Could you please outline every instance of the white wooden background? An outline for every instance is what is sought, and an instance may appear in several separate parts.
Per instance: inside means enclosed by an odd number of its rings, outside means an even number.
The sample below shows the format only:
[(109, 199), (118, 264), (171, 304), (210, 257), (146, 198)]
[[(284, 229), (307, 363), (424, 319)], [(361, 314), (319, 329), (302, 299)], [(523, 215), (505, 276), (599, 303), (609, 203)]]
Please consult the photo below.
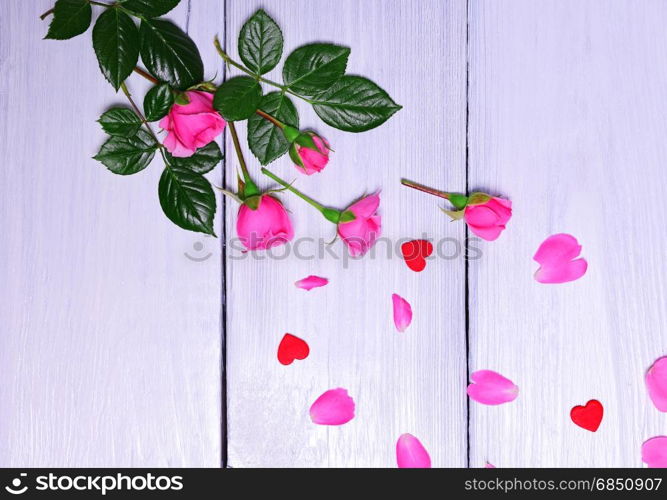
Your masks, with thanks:
[[(641, 466), (640, 445), (648, 437), (667, 433), (666, 419), (648, 402), (642, 375), (654, 359), (667, 353), (664, 168), (667, 151), (667, 3), (661, 1), (323, 0), (185, 0), (168, 17), (188, 30), (201, 49), (209, 77), (225, 71), (210, 42), (217, 32), (233, 54), (240, 25), (262, 5), (284, 27), (286, 51), (309, 41), (329, 41), (352, 46), (348, 70), (377, 80), (404, 108), (382, 127), (359, 135), (329, 129), (299, 102), (303, 125), (317, 127), (336, 151), (322, 174), (298, 180), (298, 186), (322, 201), (341, 208), (365, 192), (381, 189), (384, 236), (391, 240), (419, 237), (466, 239), (463, 225), (449, 223), (435, 200), (400, 187), (401, 176), (449, 190), (484, 189), (513, 199), (515, 214), (498, 242), (474, 244), (484, 252), (480, 260), (435, 259), (422, 274), (413, 273), (380, 242), (378, 256), (360, 261), (238, 258), (238, 251), (218, 240), (177, 229), (162, 215), (157, 198), (159, 162), (134, 177), (115, 177), (91, 158), (104, 138), (94, 121), (106, 107), (123, 101), (101, 77), (87, 34), (67, 42), (42, 41), (48, 25), (37, 18), (51, 2), (0, 2), (0, 285), (0, 466), (395, 466), (395, 438), (407, 431), (421, 438), (436, 466), (574, 466)], [(545, 287), (534, 282), (532, 256), (545, 236), (568, 231), (580, 239), (589, 274), (575, 283)], [(467, 402), (465, 391), (469, 370), (494, 369), (514, 380), (522, 391), (515, 402), (495, 408)], [(357, 418), (342, 427), (319, 427), (309, 422), (308, 407), (324, 390), (345, 386), (357, 403)], [(299, 199), (282, 196), (293, 215), (297, 236), (331, 239), (334, 228)], [(605, 419), (595, 435), (570, 423), (569, 409), (595, 397), (605, 405)], [(286, 331), (308, 340), (311, 357), (284, 368), (275, 360), (276, 345)], [(397, 334), (391, 320), (391, 294), (397, 292), (411, 302), (416, 317), (406, 333)], [(234, 177), (238, 161), (227, 143), (227, 161), (209, 176), (216, 185)], [(306, 293), (292, 283), (310, 273), (329, 277), (329, 286)], [(216, 222), (219, 234), (235, 225), (236, 205), (227, 201)], [(271, 167), (289, 180), (298, 175), (285, 157)], [(141, 97), (147, 86), (135, 76), (128, 84)]]

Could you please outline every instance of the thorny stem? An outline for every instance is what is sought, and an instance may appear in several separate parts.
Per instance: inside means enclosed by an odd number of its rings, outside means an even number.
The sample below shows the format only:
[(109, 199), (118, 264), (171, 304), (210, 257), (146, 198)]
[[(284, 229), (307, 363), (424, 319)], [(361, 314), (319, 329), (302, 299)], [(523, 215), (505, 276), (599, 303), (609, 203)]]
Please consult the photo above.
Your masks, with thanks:
[(242, 172), (244, 177), (245, 185), (244, 193), (242, 193), (246, 198), (260, 193), (259, 189), (250, 176), (241, 148), (234, 122), (229, 121), (228, 124), (236, 153), (238, 157)]
[(287, 93), (299, 98), (313, 105), (313, 101), (290, 90), (287, 85), (282, 85), (276, 82), (263, 77), (251, 71), (241, 64), (232, 59), (223, 49), (217, 36), (214, 39), (214, 44), (217, 51), (221, 58), (228, 64), (237, 68), (250, 76), (256, 80), (278, 88), (284, 93)]
[(449, 200), (450, 198), (450, 193), (444, 192), (410, 181), (406, 179), (402, 179), (401, 183), (406, 186), (435, 196)]

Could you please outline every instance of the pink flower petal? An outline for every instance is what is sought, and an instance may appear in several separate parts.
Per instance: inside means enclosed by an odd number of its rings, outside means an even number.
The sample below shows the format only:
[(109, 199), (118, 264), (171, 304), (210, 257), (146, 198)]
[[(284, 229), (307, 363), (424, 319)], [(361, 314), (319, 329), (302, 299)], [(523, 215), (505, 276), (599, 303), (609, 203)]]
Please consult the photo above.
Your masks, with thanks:
[(490, 370), (480, 370), (471, 374), (472, 383), (468, 386), (467, 391), (470, 398), (480, 403), (488, 405), (497, 405), (513, 401), (518, 397), (519, 388), (510, 380), (495, 372)]
[(404, 332), (410, 324), (412, 320), (412, 310), (410, 304), (403, 298), (396, 294), (392, 294), (393, 308), (393, 317), (396, 328), (400, 332)]
[(354, 401), (348, 394), (346, 389), (338, 388), (329, 390), (322, 394), (310, 407), (310, 416), (313, 423), (323, 425), (342, 425), (348, 422), (354, 418), (355, 405)]
[(657, 359), (648, 371), (645, 377), (645, 380), (649, 395), (653, 403), (660, 412), (667, 412), (667, 356)]
[(538, 282), (554, 284), (559, 283), (563, 283), (576, 280), (583, 276), (587, 269), (587, 262), (584, 258), (574, 259), (581, 253), (581, 247), (573, 236), (566, 234), (557, 234), (549, 237), (542, 243), (533, 258), (541, 267), (535, 272), (535, 278)]
[(491, 469), (496, 468), (496, 466), (492, 464), (487, 461), (485, 465), (485, 468), (489, 468)]
[(321, 287), (327, 285), (329, 281), (328, 279), (313, 275), (307, 277), (295, 282), (295, 287), (303, 289), (309, 291), (314, 288)]
[(642, 461), (647, 464), (649, 468), (667, 468), (667, 436), (657, 436), (659, 437), (654, 437), (644, 442), (642, 446)]
[(398, 468), (431, 468), (431, 460), (427, 451), (419, 440), (413, 435), (407, 433), (401, 435), (398, 440), (396, 446), (396, 455)]

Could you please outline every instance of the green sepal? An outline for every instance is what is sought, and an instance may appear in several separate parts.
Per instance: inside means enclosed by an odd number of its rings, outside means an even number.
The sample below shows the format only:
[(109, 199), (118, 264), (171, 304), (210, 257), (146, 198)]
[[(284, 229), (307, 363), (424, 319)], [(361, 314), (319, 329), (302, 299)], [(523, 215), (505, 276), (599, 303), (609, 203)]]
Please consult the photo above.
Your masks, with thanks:
[(451, 193), (449, 196), (449, 200), (454, 207), (458, 210), (465, 208), (469, 201), (468, 197), (464, 195), (455, 193)]
[(257, 210), (259, 207), (261, 200), (261, 195), (257, 194), (252, 196), (244, 198), (244, 204), (250, 208), (252, 210)]
[(240, 174), (240, 173), (237, 172), (237, 184), (238, 192), (237, 194), (239, 198), (243, 200), (244, 199), (245, 183), (242, 178)]
[(356, 219), (356, 217), (353, 212), (349, 210), (345, 210), (340, 216), (339, 223), (345, 223), (350, 222)]
[(300, 156), (298, 152), (297, 145), (294, 143), (292, 143), (289, 149), (289, 155), (292, 160), (296, 166), (304, 168), (304, 165)]
[(282, 129), (282, 130), (285, 137), (288, 142), (293, 143), (301, 133), (297, 128), (287, 125)]
[(304, 132), (299, 135), (294, 142), (300, 146), (319, 152), (319, 150), (316, 145), (313, 139), (313, 132)]
[(479, 205), (487, 203), (492, 197), (489, 195), (485, 193), (480, 192), (476, 192), (471, 194), (468, 200), (468, 205)]
[(323, 208), (322, 213), (326, 219), (335, 224), (338, 224), (341, 220), (341, 213), (339, 210), (328, 208)]
[(441, 208), (442, 211), (448, 215), (451, 219), (453, 221), (461, 220), (464, 216), (465, 212), (465, 209), (459, 210), (454, 211)]
[(190, 103), (190, 99), (189, 98), (185, 92), (180, 92), (175, 94), (175, 103), (181, 105), (186, 105)]

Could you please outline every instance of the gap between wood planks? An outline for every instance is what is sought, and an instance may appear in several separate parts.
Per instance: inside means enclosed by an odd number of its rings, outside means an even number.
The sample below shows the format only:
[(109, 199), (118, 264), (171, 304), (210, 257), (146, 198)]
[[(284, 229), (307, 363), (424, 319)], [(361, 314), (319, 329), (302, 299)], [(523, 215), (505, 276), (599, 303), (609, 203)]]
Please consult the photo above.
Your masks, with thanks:
[[(466, 223), (464, 237), (464, 311), (465, 344), (466, 358), (466, 383), (470, 378), (470, 351), (469, 334), (470, 330), (469, 295), (469, 262), (468, 258), (469, 242), (468, 244), (469, 230)], [(470, 25), (469, 20), (470, 0), (466, 1), (466, 42), (465, 46), (466, 62), (466, 97), (465, 130), (466, 143), (465, 152), (465, 193), (468, 197), (470, 188), (469, 183), (469, 103), (470, 99), (469, 90), (469, 67), (470, 63), (469, 52), (469, 48), (470, 42), (469, 37)], [(470, 412), (470, 399), (466, 396), (466, 467), (470, 469), (470, 429), (471, 425)]]
[[(221, 277), (222, 281), (221, 292), (221, 364), (220, 368), (221, 372), (221, 453), (220, 462), (222, 468), (228, 468), (228, 416), (227, 393), (227, 281), (226, 251), (227, 231), (226, 219), (227, 211), (226, 196), (222, 195), (221, 200), (221, 252)], [(227, 154), (226, 147), (226, 139), (227, 131), (221, 137), (221, 150), (223, 155), (222, 166), (221, 186), (226, 187)], [(227, 0), (223, 4), (224, 47), (227, 51), (227, 35), (228, 31), (227, 18)], [(226, 78), (226, 64), (221, 60), (221, 71), (223, 82)], [(188, 0), (188, 15), (190, 4), (192, 0)]]

